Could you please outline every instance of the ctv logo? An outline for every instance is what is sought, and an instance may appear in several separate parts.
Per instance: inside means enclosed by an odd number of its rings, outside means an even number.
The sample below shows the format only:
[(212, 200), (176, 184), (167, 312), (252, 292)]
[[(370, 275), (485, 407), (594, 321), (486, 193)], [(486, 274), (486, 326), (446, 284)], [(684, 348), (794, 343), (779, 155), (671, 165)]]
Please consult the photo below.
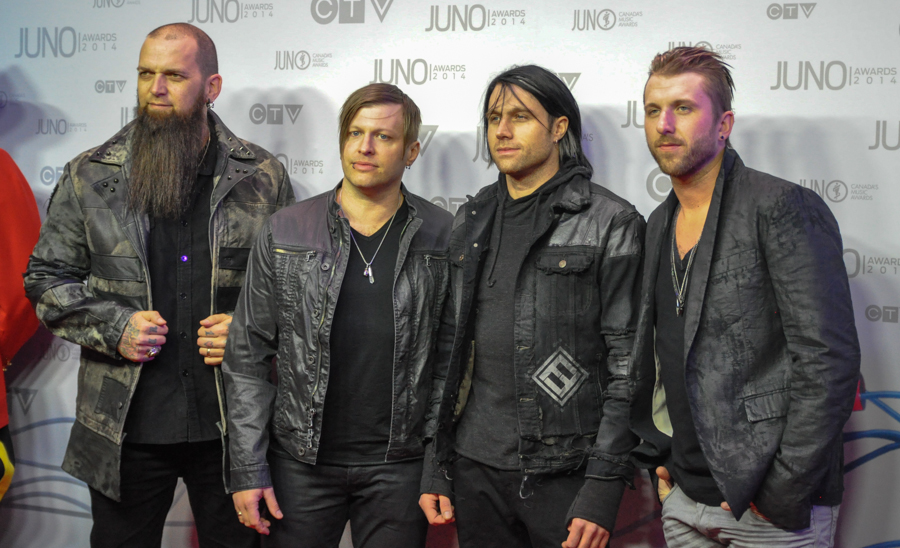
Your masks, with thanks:
[(418, 134), (418, 140), (420, 143), (420, 154), (424, 155), (428, 147), (437, 131), (438, 125), (421, 125)]
[(55, 185), (64, 173), (64, 166), (45, 166), (40, 170), (39, 179), (41, 183), (47, 186)]
[(801, 9), (807, 19), (808, 19), (817, 5), (816, 3), (787, 3), (783, 4), (773, 3), (768, 6), (767, 11), (767, 15), (771, 20), (786, 19), (798, 19)]
[(900, 307), (894, 306), (883, 306), (871, 305), (866, 308), (865, 313), (866, 318), (871, 322), (900, 323)]
[(266, 104), (256, 103), (250, 109), (249, 114), (251, 122), (257, 125), (265, 124), (270, 125), (284, 125), (284, 113), (287, 112), (292, 125), (295, 123), (304, 105), (296, 104)]
[(555, 73), (566, 85), (571, 92), (576, 84), (582, 73)]
[[(312, 0), (310, 9), (313, 19), (320, 24), (330, 24), (336, 17), (339, 24), (360, 24), (365, 23), (365, 0)], [(391, 5), (393, 0), (370, 0), (378, 18), (382, 23)]]
[(126, 84), (127, 80), (119, 80), (115, 81), (111, 80), (98, 80), (95, 84), (95, 91), (98, 93), (115, 93), (118, 88), (118, 92), (122, 92)]

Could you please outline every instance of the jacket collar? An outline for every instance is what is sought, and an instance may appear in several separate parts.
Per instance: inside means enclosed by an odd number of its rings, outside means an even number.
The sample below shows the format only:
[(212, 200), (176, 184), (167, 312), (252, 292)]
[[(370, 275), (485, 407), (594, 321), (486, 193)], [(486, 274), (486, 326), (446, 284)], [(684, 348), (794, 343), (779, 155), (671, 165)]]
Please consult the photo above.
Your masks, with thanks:
[(723, 196), (726, 186), (730, 184), (737, 175), (739, 170), (734, 170), (735, 164), (741, 164), (738, 154), (732, 149), (726, 148), (722, 164), (716, 182), (712, 198), (697, 250), (687, 296), (688, 302), (685, 311), (685, 323), (684, 356), (686, 360), (697, 331), (705, 297), (707, 284), (712, 260)]
[[(131, 166), (130, 148), (127, 144), (133, 133), (135, 121), (126, 126), (91, 154), (91, 162), (121, 167), (121, 172), (93, 182), (92, 187), (104, 200), (117, 217), (127, 237), (134, 247), (142, 261), (146, 264), (148, 260), (146, 242), (149, 231), (149, 220), (146, 214), (137, 215), (126, 207), (126, 199), (129, 182), (128, 174)], [(218, 149), (214, 179), (213, 203), (217, 204), (241, 178), (223, 179), (222, 175), (230, 159), (246, 161), (256, 159), (255, 154), (226, 127), (215, 113), (208, 111), (209, 118), (212, 122), (218, 141)], [(118, 177), (122, 177), (118, 193), (111, 192), (111, 187), (102, 185), (112, 178), (114, 186), (120, 182)], [(247, 166), (248, 173), (256, 171), (255, 167)]]
[[(590, 178), (590, 172), (585, 168), (573, 165), (564, 165), (560, 167), (560, 172), (554, 178), (558, 176), (569, 178), (556, 189), (555, 189), (548, 203), (553, 210), (575, 213), (591, 205)], [(497, 182), (484, 188), (473, 197), (468, 196), (469, 200), (481, 206), (492, 200), (496, 201), (497, 196), (500, 189), (499, 185), (505, 184), (505, 175), (499, 174)], [(540, 192), (540, 188), (534, 191)]]
[[(227, 127), (215, 113), (209, 110), (208, 117), (212, 123), (217, 137), (219, 150), (217, 156), (216, 172), (220, 173), (228, 157), (243, 161), (251, 161), (256, 159), (256, 155)], [(132, 121), (94, 151), (90, 158), (91, 161), (112, 165), (124, 166), (130, 163), (130, 150), (128, 143), (133, 133), (136, 121)]]
[[(327, 202), (326, 206), (328, 211), (327, 220), (329, 231), (333, 233), (336, 229), (337, 225), (341, 216), (341, 209), (336, 200), (338, 190), (342, 187), (343, 178), (334, 188), (327, 192), (326, 197)], [(411, 195), (403, 183), (401, 182), (400, 190), (406, 204), (409, 209), (409, 219), (412, 220), (417, 216), (417, 210), (411, 199)]]

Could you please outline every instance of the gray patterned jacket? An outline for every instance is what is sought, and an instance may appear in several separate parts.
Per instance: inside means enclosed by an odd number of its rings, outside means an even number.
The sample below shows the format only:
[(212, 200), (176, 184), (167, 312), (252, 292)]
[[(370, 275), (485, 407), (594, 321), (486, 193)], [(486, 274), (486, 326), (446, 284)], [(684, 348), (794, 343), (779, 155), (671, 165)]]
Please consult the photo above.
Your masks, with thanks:
[[(134, 124), (129, 124), (104, 144), (81, 154), (67, 164), (52, 198), (41, 232), (25, 276), (25, 289), (41, 321), (54, 334), (82, 346), (75, 420), (62, 469), (115, 500), (120, 500), (120, 459), (125, 419), (140, 375), (141, 365), (125, 360), (117, 351), (118, 342), (129, 319), (136, 311), (153, 309), (148, 270), (149, 221), (147, 215), (137, 215), (126, 207), (131, 161), (128, 143)], [(209, 112), (218, 140), (209, 232), (212, 265), (212, 313), (232, 311), (215, 310), (216, 292), (221, 288), (242, 286), (250, 247), (265, 220), (277, 210), (295, 201), (287, 171), (272, 154), (235, 136), (214, 113)], [(224, 404), (220, 390), (220, 409), (224, 416)]]

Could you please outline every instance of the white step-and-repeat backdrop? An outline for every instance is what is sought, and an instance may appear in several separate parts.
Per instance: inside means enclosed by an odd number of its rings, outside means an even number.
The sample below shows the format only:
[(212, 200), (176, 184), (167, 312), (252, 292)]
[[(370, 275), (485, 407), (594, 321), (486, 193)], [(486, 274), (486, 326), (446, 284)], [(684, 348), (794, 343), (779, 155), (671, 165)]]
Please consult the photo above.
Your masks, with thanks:
[[(900, 215), (900, 1), (888, 0), (800, 2), (689, 0), (666, 2), (655, 0), (481, 0), (477, 3), (389, 0), (3, 0), (0, 4), (0, 147), (9, 151), (31, 183), (42, 213), (66, 162), (82, 150), (101, 144), (134, 116), (138, 51), (147, 32), (164, 22), (187, 21), (202, 27), (217, 44), (224, 89), (214, 108), (232, 130), (274, 152), (288, 168), (299, 199), (334, 186), (341, 176), (336, 131), (339, 105), (351, 91), (372, 81), (396, 83), (412, 96), (423, 112), (422, 154), (404, 181), (413, 191), (454, 212), (467, 196), (496, 178), (477, 139), (480, 97), (491, 75), (514, 63), (537, 63), (557, 72), (579, 100), (584, 118), (583, 144), (595, 168), (595, 180), (631, 201), (646, 217), (671, 188), (645, 148), (641, 102), (648, 64), (654, 54), (678, 45), (701, 45), (718, 51), (734, 67), (736, 127), (731, 140), (748, 165), (819, 192), (840, 221), (863, 354), (862, 368), (868, 392), (846, 428), (847, 489), (841, 514), (838, 545), (853, 548), (900, 545), (900, 401), (900, 321)], [(74, 411), (78, 347), (41, 332), (34, 338), (8, 374), (12, 433), (19, 462), (13, 484), (0, 509), (0, 545), (19, 548), (87, 546), (91, 522), (87, 487), (59, 470)], [(663, 546), (654, 502), (644, 481), (639, 492), (629, 492), (618, 520), (618, 546)], [(167, 548), (196, 544), (185, 491), (179, 487), (164, 537)]]

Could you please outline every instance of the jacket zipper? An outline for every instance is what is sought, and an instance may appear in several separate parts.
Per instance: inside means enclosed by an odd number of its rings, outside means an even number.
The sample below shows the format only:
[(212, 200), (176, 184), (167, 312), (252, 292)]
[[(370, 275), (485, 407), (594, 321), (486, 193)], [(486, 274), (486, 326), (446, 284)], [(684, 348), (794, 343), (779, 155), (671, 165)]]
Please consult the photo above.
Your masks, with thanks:
[[(312, 448), (312, 443), (314, 435), (315, 402), (315, 395), (317, 394), (320, 378), (322, 349), (320, 344), (319, 347), (316, 362), (316, 370), (314, 386), (310, 396), (310, 400), (308, 410), (308, 431), (307, 448)], [(328, 300), (328, 293), (333, 280), (337, 264), (342, 254), (343, 244), (343, 235), (339, 239), (339, 245), (338, 250), (333, 259), (328, 282), (325, 289), (322, 306), (321, 316), (317, 325), (316, 338), (317, 345), (320, 341), (321, 331), (329, 305)], [(315, 256), (315, 251), (306, 253), (308, 261)]]

